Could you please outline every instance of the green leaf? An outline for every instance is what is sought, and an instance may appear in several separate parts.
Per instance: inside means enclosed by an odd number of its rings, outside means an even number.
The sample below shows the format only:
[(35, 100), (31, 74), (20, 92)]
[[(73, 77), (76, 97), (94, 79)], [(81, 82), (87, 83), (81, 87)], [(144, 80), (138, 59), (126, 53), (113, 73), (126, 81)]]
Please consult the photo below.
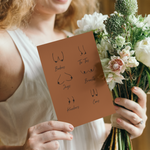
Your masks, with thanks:
[(147, 71), (146, 71), (148, 79), (149, 87), (150, 89), (150, 73)]

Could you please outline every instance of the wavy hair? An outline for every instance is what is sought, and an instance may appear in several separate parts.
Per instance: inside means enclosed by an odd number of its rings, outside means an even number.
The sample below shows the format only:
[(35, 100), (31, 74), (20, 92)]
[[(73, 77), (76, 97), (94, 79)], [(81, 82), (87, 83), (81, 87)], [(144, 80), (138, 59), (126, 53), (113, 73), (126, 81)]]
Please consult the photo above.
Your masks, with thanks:
[[(0, 0), (0, 29), (11, 29), (15, 27), (17, 27), (26, 26), (28, 23), (34, 10), (35, 4), (34, 0)], [(62, 29), (70, 28), (68, 29), (72, 31), (77, 28), (77, 27), (76, 23), (78, 19), (81, 19), (84, 15), (85, 14), (90, 14), (94, 12), (94, 11), (98, 11), (98, 0), (72, 0), (71, 4), (66, 12), (56, 15), (55, 26), (55, 28)]]

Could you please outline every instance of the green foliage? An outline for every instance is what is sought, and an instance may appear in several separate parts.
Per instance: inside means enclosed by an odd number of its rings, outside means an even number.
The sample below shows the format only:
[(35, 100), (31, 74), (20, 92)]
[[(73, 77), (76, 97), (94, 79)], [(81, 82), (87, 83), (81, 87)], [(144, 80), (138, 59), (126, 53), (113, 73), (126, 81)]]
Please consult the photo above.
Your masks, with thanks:
[(148, 71), (146, 71), (148, 80), (149, 88), (150, 90), (150, 69), (148, 73)]
[(96, 44), (100, 44), (102, 39), (105, 35), (104, 34), (104, 30), (103, 32), (99, 31), (100, 32), (94, 31), (93, 30), (94, 39), (95, 37)]
[(143, 40), (148, 37), (150, 36), (150, 29), (143, 30), (142, 28), (136, 27), (132, 27), (131, 32), (131, 42), (133, 47), (132, 48), (134, 49), (135, 44), (139, 41)]

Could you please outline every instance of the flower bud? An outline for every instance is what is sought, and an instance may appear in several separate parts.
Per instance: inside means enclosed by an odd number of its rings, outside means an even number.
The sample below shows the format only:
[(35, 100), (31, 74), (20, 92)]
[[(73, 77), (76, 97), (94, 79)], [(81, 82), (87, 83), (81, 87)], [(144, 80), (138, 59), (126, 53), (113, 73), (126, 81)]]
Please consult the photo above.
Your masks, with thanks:
[(107, 19), (104, 23), (106, 26), (106, 30), (108, 33), (109, 34), (112, 36), (116, 36), (120, 35), (124, 32), (124, 28), (123, 29), (122, 26), (124, 27), (125, 20), (126, 19), (122, 16), (117, 15), (119, 14), (114, 14), (110, 16), (111, 17)]
[(126, 16), (128, 16), (133, 15), (137, 12), (138, 8), (137, 0), (117, 0), (115, 6), (115, 10), (120, 13)]

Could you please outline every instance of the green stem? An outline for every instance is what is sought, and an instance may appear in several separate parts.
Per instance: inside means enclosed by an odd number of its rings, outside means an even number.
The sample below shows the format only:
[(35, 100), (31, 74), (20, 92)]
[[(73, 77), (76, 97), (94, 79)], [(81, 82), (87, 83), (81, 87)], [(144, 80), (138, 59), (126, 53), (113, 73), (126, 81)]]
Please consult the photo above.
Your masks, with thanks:
[(131, 143), (131, 141), (128, 133), (126, 132), (127, 141), (127, 145), (129, 150), (133, 150)]
[(110, 145), (109, 150), (112, 150), (113, 143), (115, 131), (115, 128), (113, 128), (113, 133), (112, 134), (111, 141)]
[(143, 65), (138, 79), (137, 84), (137, 88), (139, 86), (141, 77), (143, 71), (145, 66)]
[(121, 132), (120, 130), (121, 134), (121, 138), (122, 146), (122, 150), (126, 150), (125, 147), (125, 135), (124, 134), (125, 130), (121, 130), (120, 128)]
[(116, 98), (120, 96), (118, 96), (118, 92), (115, 85), (114, 90), (113, 88)]
[(122, 150), (122, 146), (123, 148), (122, 144), (121, 131), (122, 130), (118, 129), (118, 138), (119, 146), (119, 150)]
[(114, 150), (118, 150), (118, 130), (119, 129), (115, 128), (115, 145)]
[(129, 98), (129, 96), (127, 86), (127, 81), (125, 81), (125, 87), (128, 100)]

